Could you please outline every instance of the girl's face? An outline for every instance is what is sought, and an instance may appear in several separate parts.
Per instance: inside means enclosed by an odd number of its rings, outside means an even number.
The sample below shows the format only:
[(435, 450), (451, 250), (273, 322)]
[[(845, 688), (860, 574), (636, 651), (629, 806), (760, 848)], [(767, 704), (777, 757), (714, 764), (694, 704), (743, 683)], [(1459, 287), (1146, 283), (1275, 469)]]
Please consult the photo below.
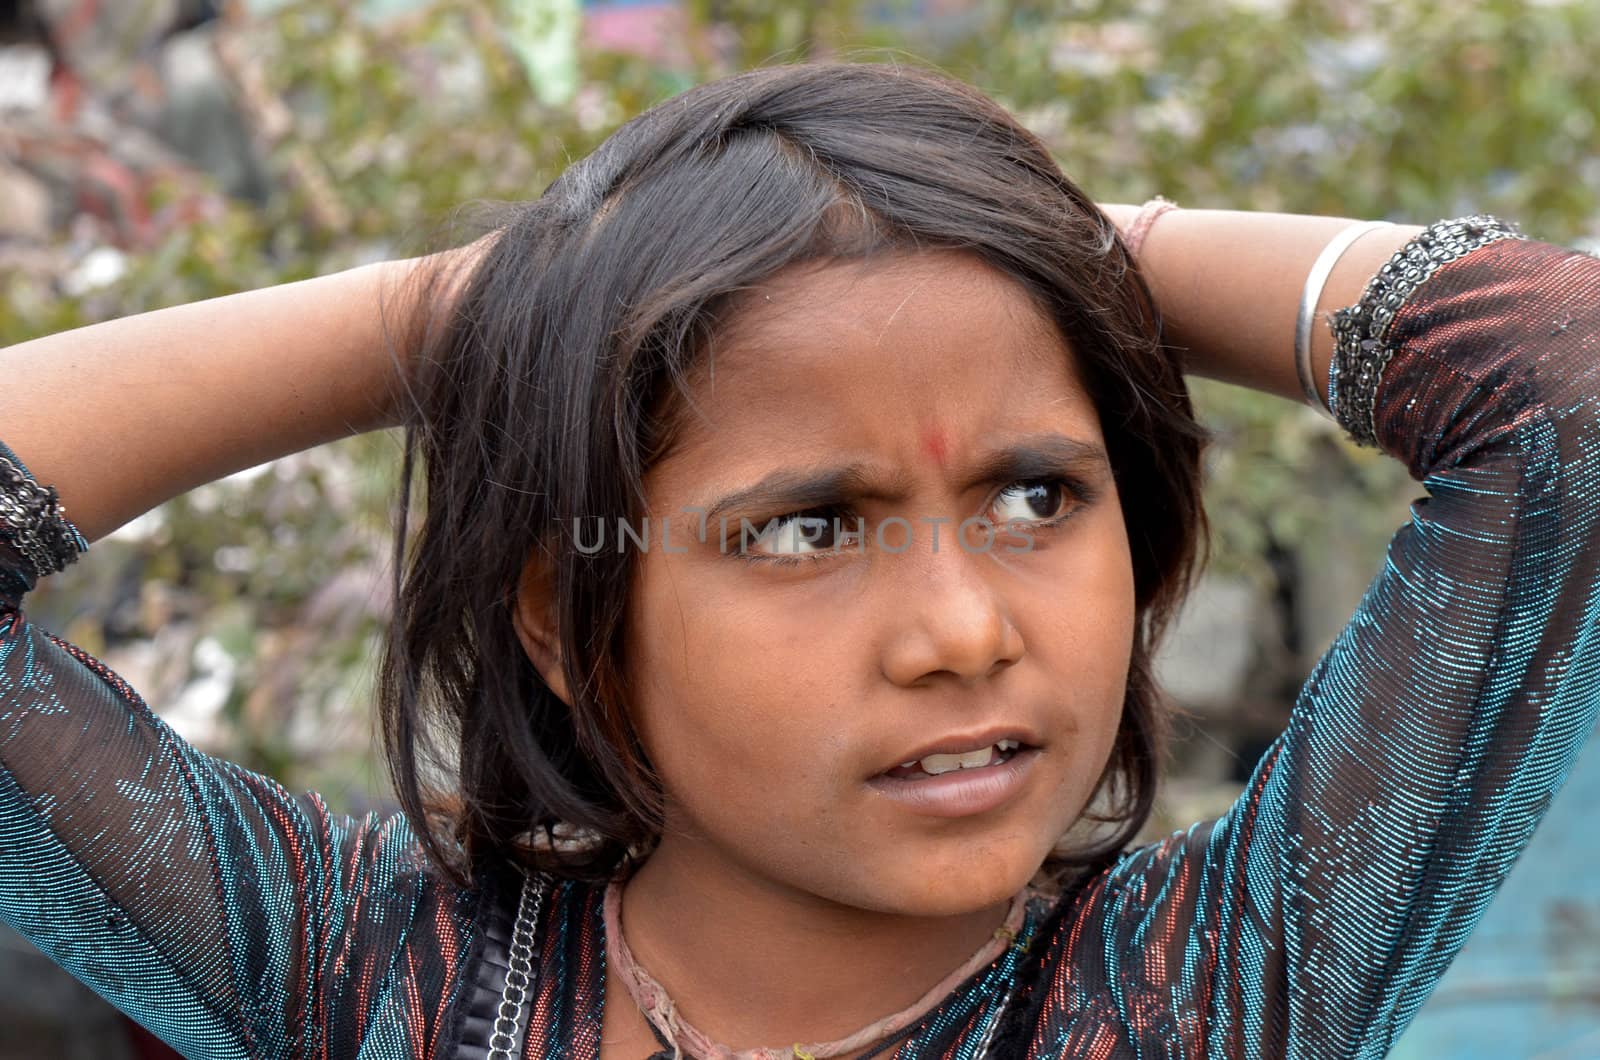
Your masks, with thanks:
[(635, 723), (667, 794), (667, 829), (656, 855), (858, 908), (922, 916), (955, 915), (993, 905), (1022, 888), (1083, 809), (1105, 766), (1119, 725), (1135, 627), (1134, 584), (1128, 540), (1098, 418), (1066, 344), (1018, 284), (970, 256), (942, 251), (794, 269), (755, 290), (700, 369), (678, 445), (645, 476), (650, 521), (628, 618), (625, 662)]

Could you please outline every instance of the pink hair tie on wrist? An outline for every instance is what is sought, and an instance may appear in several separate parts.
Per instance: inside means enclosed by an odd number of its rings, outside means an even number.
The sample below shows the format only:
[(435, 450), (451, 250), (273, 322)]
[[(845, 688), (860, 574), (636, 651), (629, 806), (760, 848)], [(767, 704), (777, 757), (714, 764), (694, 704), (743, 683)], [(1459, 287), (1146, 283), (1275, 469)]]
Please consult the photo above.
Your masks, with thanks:
[(1178, 208), (1176, 203), (1158, 195), (1144, 203), (1123, 237), (1124, 242), (1135, 257), (1139, 254), (1143, 242), (1155, 220), (1167, 211)]

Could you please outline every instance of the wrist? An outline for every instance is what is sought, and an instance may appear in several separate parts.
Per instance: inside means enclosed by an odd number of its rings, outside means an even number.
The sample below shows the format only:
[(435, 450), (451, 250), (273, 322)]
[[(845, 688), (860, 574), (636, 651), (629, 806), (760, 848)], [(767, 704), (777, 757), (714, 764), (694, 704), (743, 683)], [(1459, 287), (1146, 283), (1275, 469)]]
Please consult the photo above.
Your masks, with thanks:
[(1179, 208), (1176, 203), (1162, 196), (1158, 195), (1144, 202), (1128, 219), (1126, 226), (1122, 228), (1123, 238), (1130, 252), (1137, 260), (1142, 253), (1145, 239), (1156, 222), (1163, 214)]
[(387, 368), (378, 392), (384, 422), (375, 426), (403, 426), (410, 420), (412, 386), (418, 377), (417, 360), (425, 355), (441, 331), (448, 327), (477, 270), (501, 232), (497, 230), (469, 244), (413, 258), (385, 261), (373, 266), (379, 301), (383, 341), (381, 351)]
[(434, 255), (391, 260), (362, 267), (369, 272), (366, 281), (373, 293), (377, 324), (377, 333), (364, 375), (368, 380), (374, 422), (362, 424), (360, 430), (399, 427), (406, 421), (407, 395), (415, 375), (414, 363), (428, 325), (427, 307), (430, 303), (426, 286)]
[(1144, 240), (1157, 218), (1168, 211), (1179, 208), (1176, 203), (1158, 195), (1139, 205), (1124, 203), (1097, 203), (1098, 208), (1112, 221), (1128, 250), (1137, 258), (1141, 252)]
[[(1305, 399), (1294, 357), (1296, 325), (1308, 275), (1329, 241), (1356, 222), (1349, 218), (1228, 210), (1186, 209), (1174, 211), (1151, 229), (1138, 261), (1162, 315), (1164, 341), (1184, 351), (1185, 372), (1277, 395), (1301, 404)], [(1311, 378), (1325, 387), (1333, 340), (1325, 319), (1326, 310), (1352, 303), (1378, 266), (1418, 228), (1398, 225), (1365, 234), (1340, 256), (1321, 289), (1310, 339)]]

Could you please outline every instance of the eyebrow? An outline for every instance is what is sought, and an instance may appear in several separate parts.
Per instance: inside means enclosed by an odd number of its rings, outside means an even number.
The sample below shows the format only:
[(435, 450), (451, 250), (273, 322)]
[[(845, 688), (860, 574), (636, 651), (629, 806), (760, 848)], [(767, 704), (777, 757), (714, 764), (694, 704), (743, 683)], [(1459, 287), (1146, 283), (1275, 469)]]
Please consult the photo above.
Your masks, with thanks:
[[(752, 485), (727, 494), (705, 507), (707, 520), (715, 521), (725, 516), (756, 511), (786, 513), (840, 506), (864, 499), (902, 501), (911, 491), (908, 475), (879, 476), (868, 463), (855, 463), (810, 470), (783, 469), (773, 472)], [(1048, 478), (1064, 474), (1092, 474), (1110, 467), (1108, 457), (1102, 445), (1058, 434), (1033, 435), (986, 455), (969, 469), (961, 485), (963, 491), (982, 484)]]

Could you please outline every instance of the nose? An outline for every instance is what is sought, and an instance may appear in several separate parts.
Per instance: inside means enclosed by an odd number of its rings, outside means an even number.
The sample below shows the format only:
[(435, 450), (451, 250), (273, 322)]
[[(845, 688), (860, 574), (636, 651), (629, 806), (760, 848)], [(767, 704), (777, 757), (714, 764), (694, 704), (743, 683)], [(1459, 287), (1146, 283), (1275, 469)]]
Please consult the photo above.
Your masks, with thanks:
[(981, 554), (970, 555), (959, 548), (940, 553), (896, 557), (913, 562), (896, 564), (885, 590), (894, 626), (885, 643), (881, 665), (884, 676), (900, 686), (914, 686), (945, 675), (967, 684), (995, 674), (1020, 660), (1025, 650), (1022, 635), (1010, 616), (1005, 599), (992, 574), (982, 566), (993, 561)]

